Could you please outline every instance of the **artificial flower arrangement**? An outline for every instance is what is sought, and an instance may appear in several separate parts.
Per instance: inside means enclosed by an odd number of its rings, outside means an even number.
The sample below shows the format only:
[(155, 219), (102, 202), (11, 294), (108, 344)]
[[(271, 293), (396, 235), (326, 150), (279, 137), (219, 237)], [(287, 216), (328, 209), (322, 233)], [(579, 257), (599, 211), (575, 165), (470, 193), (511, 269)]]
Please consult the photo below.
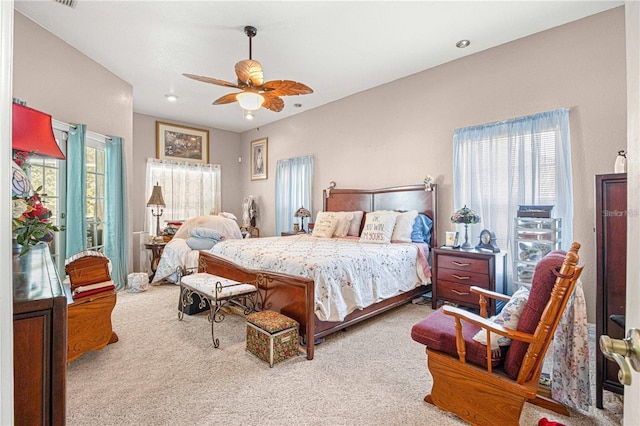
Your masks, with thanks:
[(26, 173), (29, 166), (27, 159), (30, 153), (17, 150), (14, 154), (12, 177), (12, 231), (17, 243), (22, 246), (20, 252), (21, 256), (28, 252), (30, 248), (41, 242), (50, 242), (53, 238), (54, 232), (58, 232), (60, 228), (51, 223), (52, 212), (43, 205), (40, 192), (42, 187), (32, 190), (32, 186)]
[(433, 187), (434, 182), (435, 182), (434, 178), (430, 175), (427, 174), (425, 177), (423, 182), (425, 186), (425, 191), (431, 191)]

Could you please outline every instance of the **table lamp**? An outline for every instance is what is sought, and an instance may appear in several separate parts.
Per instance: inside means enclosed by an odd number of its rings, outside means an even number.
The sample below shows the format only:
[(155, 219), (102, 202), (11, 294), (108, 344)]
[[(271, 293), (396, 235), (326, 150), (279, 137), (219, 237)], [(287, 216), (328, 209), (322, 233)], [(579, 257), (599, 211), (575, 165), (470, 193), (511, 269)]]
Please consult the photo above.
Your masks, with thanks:
[[(163, 209), (166, 205), (162, 195), (161, 187), (158, 182), (153, 188), (151, 196), (147, 203), (147, 207), (152, 207), (152, 214), (157, 220), (156, 232), (156, 236), (160, 236), (160, 217), (163, 213)], [(153, 209), (154, 205), (159, 213), (156, 214)]]
[(465, 241), (461, 248), (464, 249), (471, 249), (472, 247), (468, 240), (468, 224), (474, 224), (479, 222), (480, 218), (477, 213), (470, 209), (465, 205), (463, 208), (457, 211), (452, 215), (451, 220), (452, 223), (460, 224), (464, 224), (465, 228)]
[(298, 217), (301, 218), (301, 232), (306, 232), (304, 228), (304, 218), (309, 216), (310, 218), (311, 214), (308, 210), (303, 207), (301, 207), (295, 212), (294, 217)]

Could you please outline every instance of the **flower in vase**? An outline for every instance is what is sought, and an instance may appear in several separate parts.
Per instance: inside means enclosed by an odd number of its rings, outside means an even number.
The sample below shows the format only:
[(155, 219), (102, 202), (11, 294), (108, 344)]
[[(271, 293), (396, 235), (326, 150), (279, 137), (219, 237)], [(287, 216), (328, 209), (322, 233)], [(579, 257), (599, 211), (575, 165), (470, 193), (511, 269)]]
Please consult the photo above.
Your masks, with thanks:
[(52, 212), (43, 204), (40, 193), (41, 187), (33, 191), (25, 170), (28, 166), (26, 159), (29, 153), (17, 152), (13, 167), (12, 188), (12, 231), (17, 243), (22, 246), (20, 255), (27, 253), (32, 247), (41, 242), (50, 242), (53, 238), (54, 232), (61, 230), (51, 222)]

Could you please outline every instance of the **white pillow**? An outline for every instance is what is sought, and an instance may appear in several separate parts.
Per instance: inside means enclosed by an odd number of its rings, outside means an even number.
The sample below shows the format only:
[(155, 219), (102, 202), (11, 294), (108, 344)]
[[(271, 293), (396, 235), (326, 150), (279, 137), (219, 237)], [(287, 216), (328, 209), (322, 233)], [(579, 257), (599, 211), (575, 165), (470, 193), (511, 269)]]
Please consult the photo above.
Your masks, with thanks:
[(416, 218), (418, 214), (418, 210), (411, 210), (403, 213), (399, 213), (396, 218), (396, 222), (393, 233), (391, 239), (392, 241), (405, 242), (411, 242), (411, 236)]
[(344, 217), (338, 218), (338, 223), (334, 233), (335, 238), (336, 237), (346, 237), (348, 234), (351, 222), (353, 215), (349, 215), (348, 217)]
[(330, 238), (332, 237), (337, 226), (339, 220), (337, 217), (326, 215), (318, 215), (316, 221), (314, 225), (312, 236), (317, 237), (326, 238)]
[(360, 242), (367, 243), (390, 243), (397, 215), (392, 212), (372, 212), (367, 214), (364, 227), (360, 238)]
[(242, 234), (236, 221), (217, 215), (207, 215), (205, 216), (199, 216), (186, 220), (175, 233), (174, 238), (188, 239), (191, 235), (191, 230), (198, 227), (211, 229), (218, 232), (226, 238), (242, 239)]
[(233, 213), (227, 212), (221, 212), (217, 215), (224, 217), (228, 219), (236, 220), (237, 222), (237, 218)]
[[(500, 313), (490, 318), (491, 321), (513, 330), (516, 330), (521, 315), (523, 311), (529, 296), (529, 291), (527, 287), (520, 287), (511, 297), (508, 303), (505, 305)], [(496, 333), (492, 333), (491, 340), (491, 350), (499, 349), (499, 346), (509, 346), (512, 340)], [(487, 343), (486, 330), (482, 329), (473, 336), (474, 340), (486, 346)]]
[[(342, 212), (344, 211), (336, 212), (331, 211), (327, 212), (318, 212), (316, 219), (316, 223), (318, 223), (322, 220), (327, 217), (334, 217), (339, 219), (336, 229), (333, 236), (340, 237), (344, 237), (351, 234), (351, 228), (352, 230), (355, 215), (353, 214), (358, 212)], [(357, 236), (359, 232), (360, 223), (363, 212), (360, 212), (360, 218), (356, 226), (356, 231), (355, 235)], [(316, 226), (314, 223), (314, 228)]]
[(363, 211), (352, 211), (353, 216), (348, 233), (349, 236), (359, 236), (360, 234), (360, 228), (362, 221), (362, 220), (364, 213)]

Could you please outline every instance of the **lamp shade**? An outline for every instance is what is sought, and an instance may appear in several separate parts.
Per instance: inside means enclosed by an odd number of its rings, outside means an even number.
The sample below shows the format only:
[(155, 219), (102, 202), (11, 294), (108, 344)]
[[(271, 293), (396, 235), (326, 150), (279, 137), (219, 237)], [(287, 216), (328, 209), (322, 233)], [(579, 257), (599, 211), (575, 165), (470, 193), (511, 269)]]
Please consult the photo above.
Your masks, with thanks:
[(451, 220), (452, 223), (465, 224), (474, 224), (479, 222), (480, 218), (478, 214), (469, 208), (465, 205), (463, 208), (457, 211), (452, 215)]
[(259, 109), (262, 105), (264, 101), (264, 97), (257, 93), (248, 91), (250, 92), (243, 92), (236, 95), (236, 99), (242, 108), (249, 111), (254, 111)]
[(147, 204), (148, 207), (155, 206), (165, 207), (166, 205), (162, 195), (161, 185), (160, 187), (158, 183), (153, 187), (152, 193), (149, 200)]
[(56, 141), (53, 132), (51, 120), (51, 116), (47, 114), (14, 102), (12, 112), (12, 149), (32, 153), (39, 156), (48, 157), (64, 160), (65, 158)]
[(295, 212), (294, 217), (310, 217), (311, 215), (309, 211), (303, 207), (301, 207)]

